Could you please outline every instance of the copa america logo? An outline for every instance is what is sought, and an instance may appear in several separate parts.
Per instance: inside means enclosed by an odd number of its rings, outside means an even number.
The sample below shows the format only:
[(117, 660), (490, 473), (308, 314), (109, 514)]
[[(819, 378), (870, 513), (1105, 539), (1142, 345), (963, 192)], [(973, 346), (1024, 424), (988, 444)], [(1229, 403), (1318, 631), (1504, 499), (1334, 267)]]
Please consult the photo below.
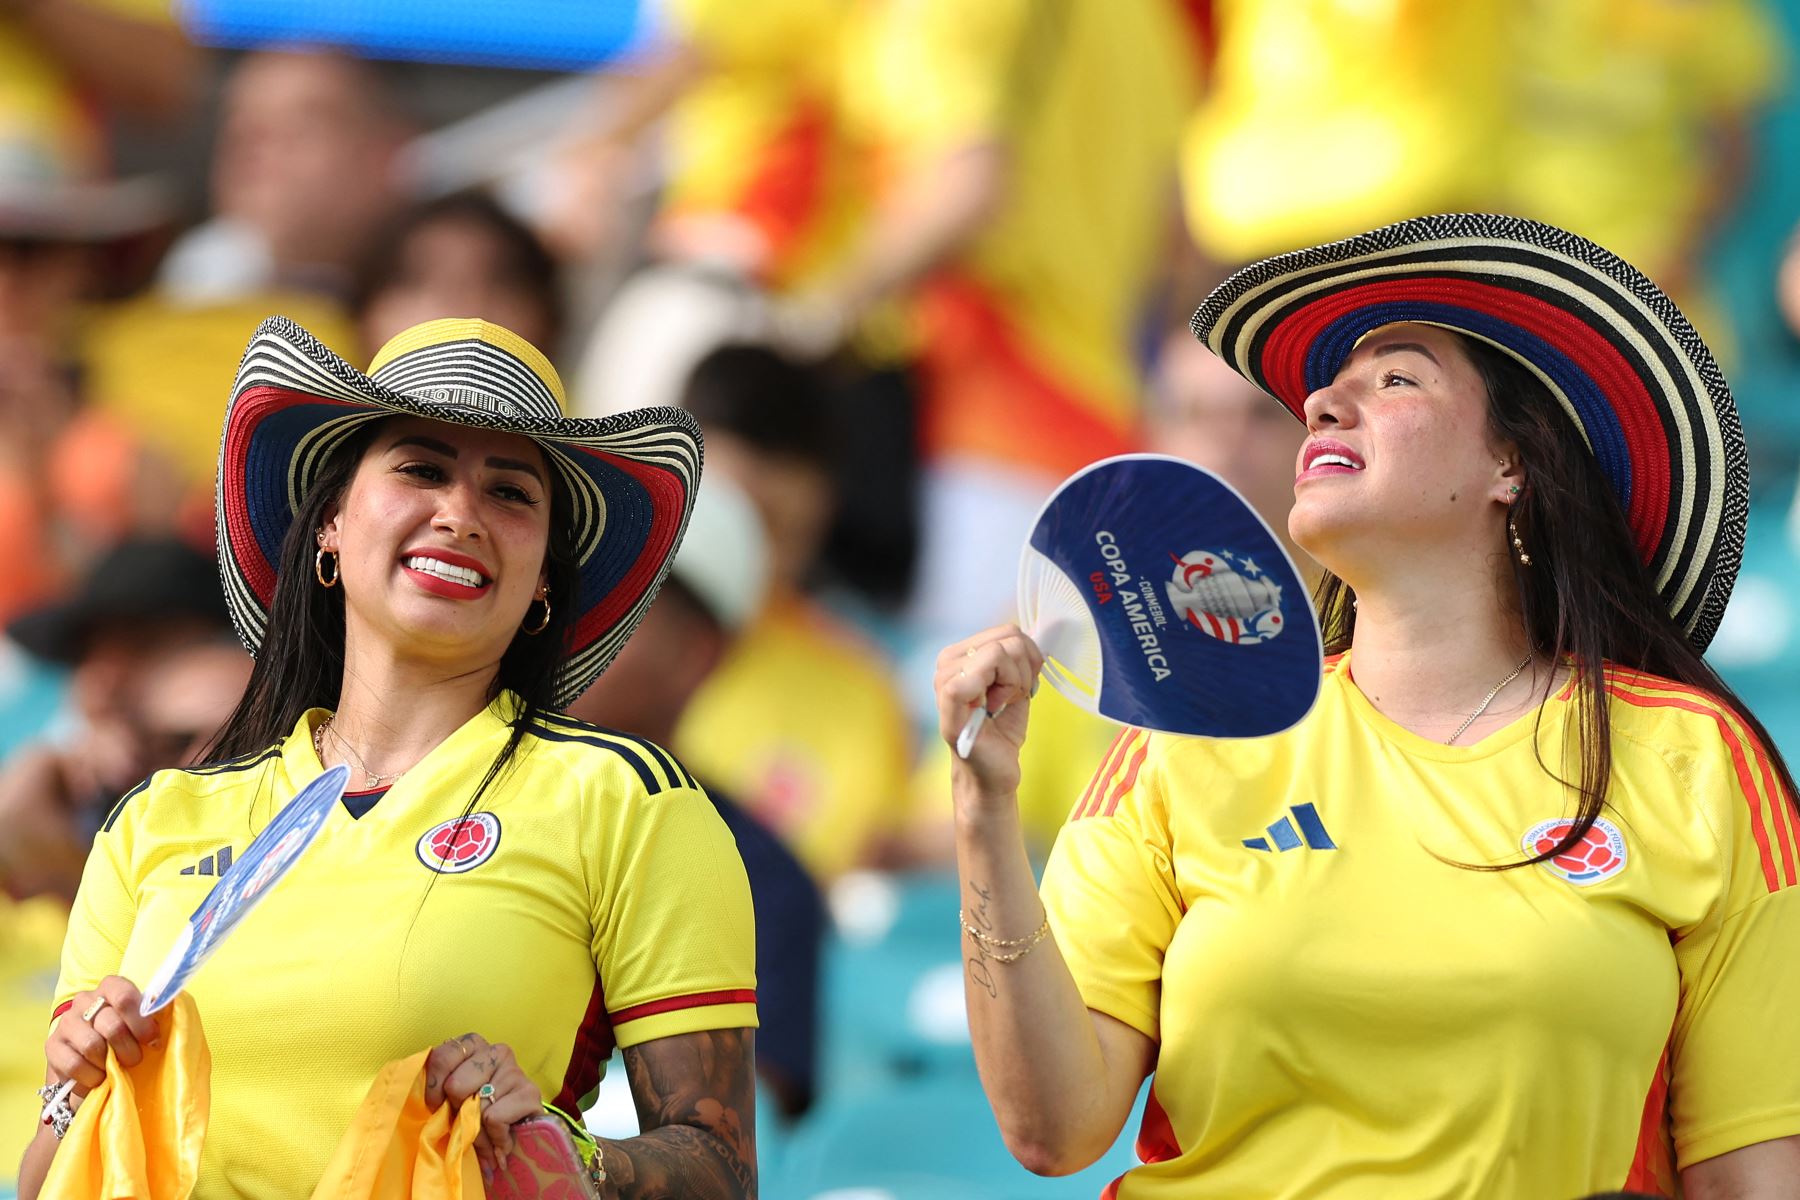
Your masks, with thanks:
[(1286, 625), (1281, 610), (1281, 588), (1249, 556), (1237, 557), (1229, 551), (1196, 550), (1180, 556), (1169, 554), (1175, 565), (1171, 581), (1165, 587), (1171, 606), (1196, 628), (1215, 639), (1239, 645), (1255, 645), (1275, 638)]

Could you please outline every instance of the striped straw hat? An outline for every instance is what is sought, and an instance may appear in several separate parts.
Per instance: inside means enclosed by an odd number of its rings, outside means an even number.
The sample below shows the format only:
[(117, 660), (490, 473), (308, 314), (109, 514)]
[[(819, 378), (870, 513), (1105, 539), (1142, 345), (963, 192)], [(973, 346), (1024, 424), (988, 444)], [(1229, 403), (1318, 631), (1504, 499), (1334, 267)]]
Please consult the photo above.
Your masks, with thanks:
[(274, 594), (280, 548), (300, 504), (331, 451), (369, 422), (392, 416), (413, 416), (524, 435), (538, 442), (572, 502), (569, 522), (581, 582), (568, 660), (558, 674), (556, 704), (567, 705), (602, 672), (638, 623), (661, 585), (688, 520), (701, 467), (701, 437), (695, 420), (677, 408), (645, 408), (602, 419), (566, 419), (562, 382), (543, 354), (506, 329), (475, 319), (441, 319), (407, 329), (380, 351), (366, 376), (287, 318), (271, 316), (255, 331), (241, 362), (225, 418), (217, 490), (217, 530), (220, 566), (230, 612), (239, 636), (254, 655), (262, 643)]
[(1396, 321), (1438, 325), (1490, 343), (1523, 362), (1551, 391), (1577, 426), (1623, 507), (1637, 551), (1674, 619), (1702, 651), (1719, 625), (1740, 564), (1748, 506), (1748, 462), (1737, 410), (1713, 355), (1670, 299), (1633, 266), (1583, 238), (1535, 221), (1499, 215), (1451, 214), (1410, 219), (1353, 238), (1266, 259), (1236, 272), (1209, 295), (1191, 320), (1194, 333), (1243, 376), (1277, 397), (1298, 417), (1308, 394), (1330, 383), (1362, 336)]

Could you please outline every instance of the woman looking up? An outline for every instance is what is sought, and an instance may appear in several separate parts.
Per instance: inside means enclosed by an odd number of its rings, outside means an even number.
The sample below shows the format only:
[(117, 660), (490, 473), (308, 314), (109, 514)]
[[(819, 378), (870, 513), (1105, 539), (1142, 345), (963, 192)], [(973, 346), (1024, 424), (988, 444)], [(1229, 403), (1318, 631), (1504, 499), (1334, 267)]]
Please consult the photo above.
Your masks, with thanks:
[[(227, 413), (219, 482), (219, 543), (227, 600), (257, 664), (242, 702), (216, 743), (215, 766), (158, 773), (114, 807), (90, 857), (69, 930), (47, 1058), (49, 1084), (74, 1079), (78, 1096), (102, 1080), (108, 1047), (129, 1068), (158, 1027), (136, 1014), (142, 982), (215, 878), (294, 793), (329, 766), (348, 765), (352, 787), (306, 857), (190, 987), (212, 1056), (212, 1104), (196, 1196), (309, 1194), (380, 1068), (426, 1048), (426, 1103), (480, 1101), (484, 1128), (475, 1150), (489, 1172), (512, 1150), (511, 1125), (546, 1110), (578, 1114), (614, 1044), (621, 1045), (644, 1134), (584, 1149), (603, 1196), (756, 1194), (752, 1088), (753, 950), (749, 893), (732, 838), (686, 772), (659, 747), (557, 715), (605, 668), (653, 598), (684, 528), (701, 464), (697, 427), (667, 408), (596, 421), (563, 418), (561, 382), (539, 352), (504, 329), (476, 320), (433, 320), (396, 336), (364, 376), (285, 319), (271, 318), (250, 342)], [(46, 1128), (28, 1152), (20, 1194), (34, 1196), (58, 1144)]]
[(971, 1025), (984, 1084), (1010, 1146), (1035, 1171), (1064, 1174), (1095, 1160), (1116, 1138), (1145, 1075), (1155, 1073), (1135, 1168), (1107, 1193), (1121, 1200), (1216, 1196), (1575, 1196), (1622, 1187), (1695, 1199), (1800, 1197), (1800, 1041), (1771, 1005), (1800, 986), (1800, 849), (1793, 777), (1757, 722), (1700, 657), (1725, 607), (1742, 543), (1748, 473), (1735, 407), (1710, 355), (1674, 306), (1633, 268), (1577, 237), (1517, 218), (1459, 215), (1419, 219), (1245, 268), (1205, 301), (1193, 326), (1212, 349), (1305, 421), (1289, 532), (1329, 573), (1320, 594), (1328, 670), (1314, 711), (1282, 735), (1234, 742), (1123, 732), (1061, 833), (1038, 894), (1021, 847), (1013, 795), (1039, 650), (1015, 629), (990, 630), (944, 651), (937, 676), (941, 730), (951, 742), (975, 705), (1003, 709), (954, 772)]

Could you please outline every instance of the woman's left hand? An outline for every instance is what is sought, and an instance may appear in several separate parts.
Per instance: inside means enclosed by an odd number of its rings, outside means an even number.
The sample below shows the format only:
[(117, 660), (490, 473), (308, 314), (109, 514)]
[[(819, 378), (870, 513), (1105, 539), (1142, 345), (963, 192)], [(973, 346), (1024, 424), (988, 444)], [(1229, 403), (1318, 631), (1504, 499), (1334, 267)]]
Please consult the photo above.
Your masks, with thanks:
[[(458, 1108), (472, 1095), (481, 1099), (482, 1132), (472, 1144), (487, 1179), (504, 1164), (515, 1147), (510, 1128), (515, 1122), (544, 1114), (542, 1093), (518, 1065), (510, 1046), (490, 1043), (476, 1033), (469, 1033), (436, 1046), (427, 1057), (425, 1102), (434, 1111), (446, 1101)], [(493, 1092), (483, 1095), (480, 1089), (490, 1084)]]

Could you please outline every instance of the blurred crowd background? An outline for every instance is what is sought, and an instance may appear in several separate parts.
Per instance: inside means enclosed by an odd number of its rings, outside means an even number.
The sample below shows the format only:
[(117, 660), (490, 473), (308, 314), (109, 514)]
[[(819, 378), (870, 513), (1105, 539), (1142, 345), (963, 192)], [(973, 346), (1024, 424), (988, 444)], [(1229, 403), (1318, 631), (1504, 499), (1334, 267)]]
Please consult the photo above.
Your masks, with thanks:
[[(1433, 210), (1502, 210), (1557, 223), (1620, 253), (1674, 293), (1723, 361), (1744, 415), (1755, 487), (1744, 573), (1710, 657), (1793, 753), (1800, 753), (1800, 337), (1800, 95), (1792, 86), (1800, 0), (616, 0), (277, 5), (259, 0), (0, 0), (0, 674), (0, 1182), (29, 1136), (60, 939), (88, 843), (113, 800), (153, 770), (184, 763), (233, 706), (250, 665), (228, 627), (212, 561), (213, 476), (224, 401), (244, 343), (263, 316), (285, 313), (355, 362), (403, 327), (436, 316), (485, 316), (547, 349), (569, 382), (576, 416), (681, 403), (706, 430), (706, 478), (737, 484), (694, 540), (641, 632), (576, 714), (666, 741), (739, 818), (742, 844), (805, 869), (761, 871), (765, 1195), (1093, 1196), (1130, 1158), (1130, 1133), (1104, 1163), (1072, 1181), (1032, 1180), (1004, 1156), (976, 1082), (961, 1010), (944, 751), (931, 732), (930, 664), (940, 646), (1009, 616), (1018, 546), (1055, 482), (1095, 458), (1140, 448), (1181, 455), (1221, 473), (1283, 529), (1301, 428), (1194, 343), (1184, 322), (1209, 287), (1243, 261)], [(1112, 732), (1046, 690), (1034, 706), (1023, 805), (1041, 853), (1098, 762)], [(615, 1074), (589, 1117), (597, 1129), (634, 1133), (628, 1094)]]

